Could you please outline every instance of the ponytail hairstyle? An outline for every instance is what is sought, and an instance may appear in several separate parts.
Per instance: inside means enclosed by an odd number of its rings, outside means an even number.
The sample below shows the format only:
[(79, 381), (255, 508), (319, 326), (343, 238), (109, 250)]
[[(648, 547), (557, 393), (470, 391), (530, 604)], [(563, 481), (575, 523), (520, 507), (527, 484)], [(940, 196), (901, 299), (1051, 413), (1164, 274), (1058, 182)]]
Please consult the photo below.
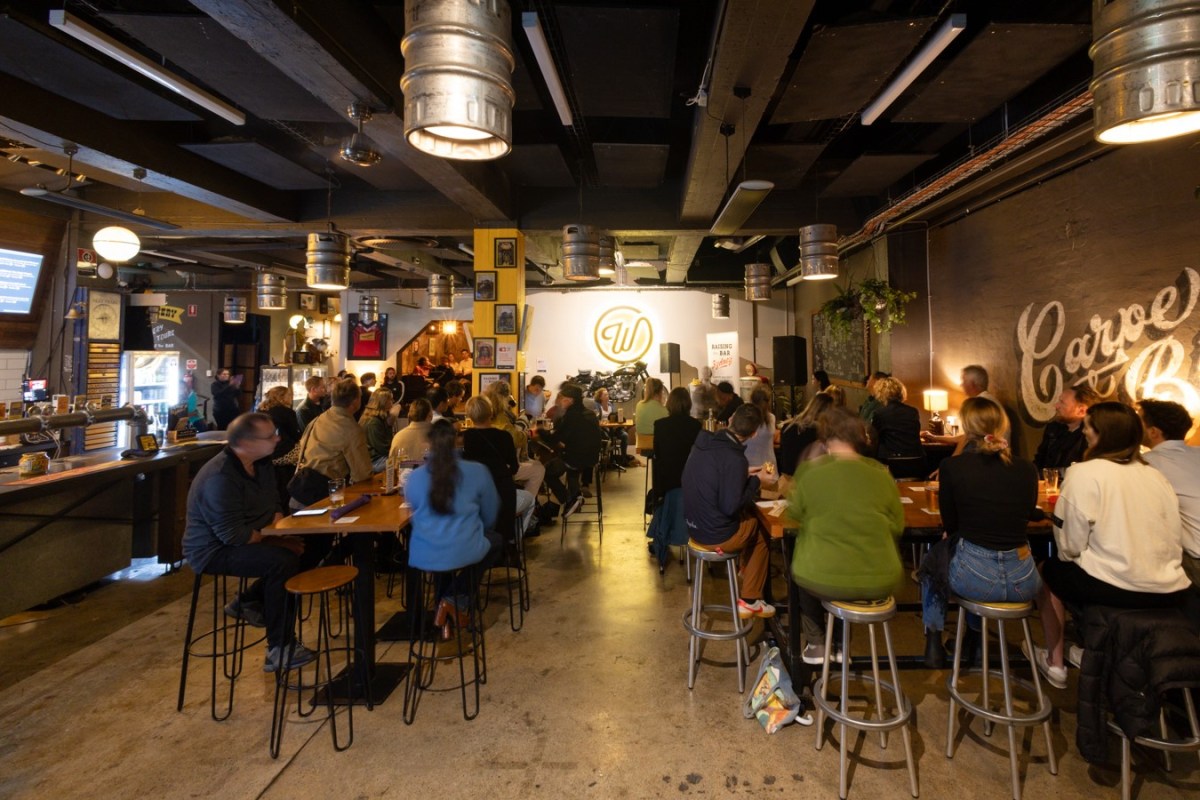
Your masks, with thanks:
[(433, 424), (429, 434), (430, 453), (427, 466), (431, 475), (430, 498), (432, 508), (437, 514), (446, 515), (452, 513), (456, 487), (460, 477), (456, 451), (456, 432), (452, 423), (443, 419)]
[(1012, 454), (1010, 444), (1008, 440), (1009, 424), (1007, 416), (1002, 408), (992, 400), (977, 396), (964, 400), (960, 413), (961, 422), (968, 440), (976, 443), (978, 452), (999, 456), (1002, 462), (1007, 465), (1012, 463)]

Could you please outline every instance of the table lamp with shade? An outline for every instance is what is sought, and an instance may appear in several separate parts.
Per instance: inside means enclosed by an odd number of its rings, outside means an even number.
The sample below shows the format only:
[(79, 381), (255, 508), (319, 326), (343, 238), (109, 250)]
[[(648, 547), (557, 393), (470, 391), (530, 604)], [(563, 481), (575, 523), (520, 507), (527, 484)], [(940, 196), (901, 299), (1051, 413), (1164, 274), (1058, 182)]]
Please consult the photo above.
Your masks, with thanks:
[(948, 410), (948, 394), (946, 390), (928, 389), (923, 392), (924, 408), (931, 413), (929, 428), (930, 432), (936, 435), (944, 435), (944, 422), (939, 413)]

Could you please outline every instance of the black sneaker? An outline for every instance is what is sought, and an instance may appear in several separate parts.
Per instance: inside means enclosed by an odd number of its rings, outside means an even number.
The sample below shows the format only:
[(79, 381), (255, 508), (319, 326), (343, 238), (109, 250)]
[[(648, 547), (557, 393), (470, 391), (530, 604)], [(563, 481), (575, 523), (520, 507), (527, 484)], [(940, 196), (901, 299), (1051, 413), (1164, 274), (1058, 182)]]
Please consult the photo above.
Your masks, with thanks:
[(562, 517), (565, 519), (580, 509), (584, 502), (584, 497), (582, 494), (577, 496), (572, 501), (567, 504), (562, 513)]
[(285, 669), (296, 669), (313, 661), (316, 657), (316, 653), (298, 642), (286, 647), (289, 656), (285, 665), (282, 651), (286, 648), (277, 646), (269, 648), (263, 667), (264, 673), (274, 673), (278, 671), (282, 663)]
[(225, 615), (244, 620), (248, 625), (258, 628), (266, 628), (265, 612), (262, 603), (257, 601), (243, 601), (239, 598), (236, 598), (224, 607)]

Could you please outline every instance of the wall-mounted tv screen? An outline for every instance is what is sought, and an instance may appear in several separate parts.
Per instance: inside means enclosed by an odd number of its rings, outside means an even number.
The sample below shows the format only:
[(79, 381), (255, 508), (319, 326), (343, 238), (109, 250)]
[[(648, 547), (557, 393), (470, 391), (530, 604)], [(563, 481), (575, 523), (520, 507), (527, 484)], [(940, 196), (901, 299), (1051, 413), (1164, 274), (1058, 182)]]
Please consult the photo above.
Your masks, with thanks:
[(4, 249), (0, 248), (0, 314), (28, 315), (31, 311), (43, 259), (43, 255)]

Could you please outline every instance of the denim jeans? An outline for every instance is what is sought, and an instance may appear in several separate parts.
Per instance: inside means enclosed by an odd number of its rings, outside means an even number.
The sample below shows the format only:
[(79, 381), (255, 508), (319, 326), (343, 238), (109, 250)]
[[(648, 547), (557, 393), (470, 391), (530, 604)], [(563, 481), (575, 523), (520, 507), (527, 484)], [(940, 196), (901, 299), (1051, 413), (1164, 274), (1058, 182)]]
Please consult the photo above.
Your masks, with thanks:
[[(1032, 600), (1040, 588), (1041, 580), (1028, 547), (1004, 551), (995, 551), (960, 539), (949, 565), (949, 586), (956, 595), (972, 600), (988, 602), (1022, 602)], [(922, 580), (923, 618), (926, 629), (943, 630), (948, 601), (946, 597), (935, 590), (928, 578)], [(968, 615), (968, 624), (974, 630), (979, 630), (980, 620), (974, 615)]]

